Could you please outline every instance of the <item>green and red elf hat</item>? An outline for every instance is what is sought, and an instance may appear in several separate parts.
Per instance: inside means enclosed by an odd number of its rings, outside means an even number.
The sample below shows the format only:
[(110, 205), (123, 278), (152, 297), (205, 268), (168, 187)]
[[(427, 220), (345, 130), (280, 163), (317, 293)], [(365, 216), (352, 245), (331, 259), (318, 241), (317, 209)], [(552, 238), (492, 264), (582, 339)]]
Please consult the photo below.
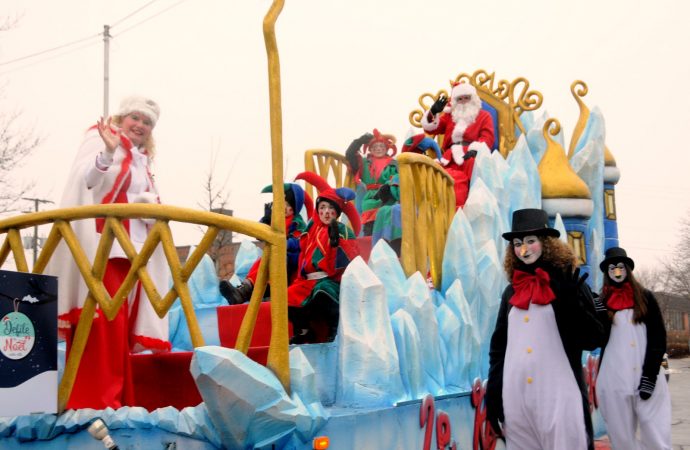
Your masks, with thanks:
[(396, 138), (392, 135), (379, 133), (378, 129), (373, 129), (373, 137), (368, 143), (364, 144), (363, 149), (363, 153), (366, 155), (369, 151), (369, 147), (378, 142), (384, 143), (386, 146), (386, 153), (388, 153), (388, 150), (392, 150), (390, 156), (394, 156), (397, 152), (397, 148), (395, 144)]
[(314, 186), (319, 192), (315, 204), (317, 206), (320, 200), (325, 200), (334, 205), (339, 213), (343, 212), (347, 216), (355, 234), (359, 235), (361, 228), (361, 222), (359, 214), (351, 200), (355, 199), (355, 193), (351, 188), (342, 187), (334, 189), (328, 185), (327, 181), (319, 175), (312, 172), (301, 172), (295, 178), (295, 180), (303, 180)]
[(413, 152), (423, 154), (430, 148), (433, 149), (436, 155), (439, 160), (443, 157), (440, 148), (434, 139), (425, 135), (426, 134), (422, 133), (412, 136), (405, 141), (402, 148), (402, 153), (409, 152)]
[[(299, 214), (303, 206), (307, 209), (307, 217), (311, 217), (314, 209), (312, 200), (299, 184), (286, 182), (283, 184), (285, 195), (285, 199), (292, 208), (295, 214)], [(273, 193), (273, 184), (265, 186), (260, 193)]]

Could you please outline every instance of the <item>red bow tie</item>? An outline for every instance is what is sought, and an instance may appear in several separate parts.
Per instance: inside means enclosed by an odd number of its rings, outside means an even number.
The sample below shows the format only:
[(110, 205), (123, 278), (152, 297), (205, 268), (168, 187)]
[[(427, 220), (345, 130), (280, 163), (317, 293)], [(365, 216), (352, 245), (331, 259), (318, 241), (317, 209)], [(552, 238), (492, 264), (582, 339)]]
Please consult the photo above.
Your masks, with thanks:
[(514, 270), (513, 274), (512, 283), (514, 289), (514, 293), (510, 300), (510, 304), (521, 309), (528, 309), (530, 302), (536, 304), (544, 305), (548, 304), (555, 299), (555, 295), (551, 289), (549, 284), (550, 280), (549, 274), (542, 269), (537, 268), (533, 274), (518, 270)]
[(605, 288), (604, 295), (606, 299), (606, 304), (609, 309), (616, 311), (633, 308), (634, 304), (633, 297), (633, 290), (631, 284), (626, 282), (621, 286), (609, 286)]

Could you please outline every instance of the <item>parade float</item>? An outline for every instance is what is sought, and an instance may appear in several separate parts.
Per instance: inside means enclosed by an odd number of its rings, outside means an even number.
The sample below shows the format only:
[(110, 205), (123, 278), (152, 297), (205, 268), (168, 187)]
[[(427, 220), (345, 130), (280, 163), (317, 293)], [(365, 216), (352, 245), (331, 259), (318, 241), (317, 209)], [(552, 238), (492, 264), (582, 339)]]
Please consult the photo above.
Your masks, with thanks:
[[(101, 448), (88, 429), (99, 419), (96, 439), (112, 439), (120, 448), (341, 449), (491, 449), (504, 447), (489, 429), (482, 400), (488, 365), (488, 346), (502, 292), (507, 282), (501, 265), (505, 246), (500, 234), (509, 228), (511, 212), (523, 208), (543, 208), (576, 254), (594, 290), (602, 284), (598, 267), (605, 249), (617, 244), (614, 188), (620, 176), (611, 152), (606, 148), (603, 115), (583, 102), (588, 88), (583, 81), (573, 81), (570, 88), (581, 112), (566, 148), (562, 124), (540, 111), (542, 96), (524, 77), (508, 81), (484, 70), (458, 74), (452, 81), (472, 83), (492, 117), (496, 138), (495, 151), (477, 154), (467, 204), (456, 212), (452, 178), (428, 156), (409, 153), (399, 155), (401, 221), (403, 233), (400, 258), (384, 241), (361, 240), (362, 256), (349, 265), (341, 280), (340, 323), (335, 342), (290, 346), (287, 316), (284, 221), (274, 217), (271, 226), (250, 220), (172, 206), (147, 204), (88, 206), (33, 213), (0, 221), (0, 263), (13, 255), (19, 272), (29, 272), (19, 231), (39, 225), (52, 224), (50, 234), (31, 272), (41, 275), (58, 245), (67, 245), (89, 291), (68, 359), (60, 364), (56, 413), (37, 413), (0, 418), (0, 448)], [(172, 353), (135, 355), (133, 368), (138, 405), (112, 410), (65, 410), (97, 304), (108, 318), (114, 317), (135, 281), (140, 279), (158, 316), (169, 316)], [(206, 255), (218, 234), (228, 230), (265, 243), (253, 298), (245, 305), (226, 306), (218, 291), (215, 269)], [(280, 66), (274, 27), (284, 2), (275, 1), (263, 21), (268, 57), (274, 210), (284, 210)], [(336, 186), (350, 185), (343, 154), (327, 150), (310, 150), (305, 153), (305, 169), (320, 174)], [(132, 261), (131, 271), (118, 293), (111, 298), (102, 284), (104, 262), (116, 239)], [(184, 262), (180, 261), (169, 224), (175, 221), (206, 226), (205, 235)], [(73, 222), (105, 217), (105, 225), (95, 260), (88, 259), (72, 228)], [(150, 281), (145, 263), (159, 246), (164, 250), (172, 279), (169, 292), (158, 292)], [(133, 216), (156, 220), (141, 251), (136, 253), (121, 222)], [(597, 433), (604, 429), (595, 407), (596, 356), (586, 355), (582, 361)], [(409, 116), (410, 125), (420, 128), (422, 113), (447, 90), (442, 86), (433, 93), (423, 93)], [(261, 251), (248, 240), (242, 243), (236, 265), (236, 277)], [(270, 279), (271, 302), (261, 302), (262, 292)]]

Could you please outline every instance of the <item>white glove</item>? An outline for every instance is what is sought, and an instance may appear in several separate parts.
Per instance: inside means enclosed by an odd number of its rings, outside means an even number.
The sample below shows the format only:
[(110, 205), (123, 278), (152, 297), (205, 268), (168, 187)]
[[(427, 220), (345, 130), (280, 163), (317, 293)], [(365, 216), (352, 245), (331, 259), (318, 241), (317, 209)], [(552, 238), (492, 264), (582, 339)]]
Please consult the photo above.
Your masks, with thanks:
[(156, 193), (150, 192), (144, 191), (146, 192), (141, 192), (137, 194), (132, 195), (132, 198), (130, 199), (130, 203), (158, 203), (158, 197)]
[[(148, 192), (144, 191), (137, 194), (132, 195), (130, 199), (130, 203), (139, 203), (158, 204), (158, 195), (152, 192)], [(157, 219), (152, 218), (140, 218), (144, 223), (148, 225), (154, 225)]]
[(451, 147), (451, 152), (453, 160), (457, 165), (462, 165), (464, 162), (464, 156), (465, 154), (463, 146), (460, 144), (453, 144)]

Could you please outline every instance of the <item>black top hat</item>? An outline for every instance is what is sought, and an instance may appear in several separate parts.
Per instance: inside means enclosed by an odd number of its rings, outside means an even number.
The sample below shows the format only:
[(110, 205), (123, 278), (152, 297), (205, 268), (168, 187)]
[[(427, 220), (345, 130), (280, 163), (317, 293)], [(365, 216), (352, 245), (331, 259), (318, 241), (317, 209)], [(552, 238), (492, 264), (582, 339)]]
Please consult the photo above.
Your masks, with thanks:
[(548, 216), (546, 212), (540, 209), (521, 209), (514, 212), (512, 218), (512, 231), (501, 234), (503, 238), (509, 241), (516, 237), (521, 237), (531, 235), (559, 237), (561, 232), (553, 228), (549, 227), (548, 220)]
[(628, 257), (626, 252), (624, 248), (618, 247), (612, 247), (607, 249), (605, 253), (605, 258), (600, 264), (600, 268), (602, 272), (607, 272), (609, 264), (616, 264), (619, 262), (624, 262), (632, 271), (634, 268), (634, 261)]

